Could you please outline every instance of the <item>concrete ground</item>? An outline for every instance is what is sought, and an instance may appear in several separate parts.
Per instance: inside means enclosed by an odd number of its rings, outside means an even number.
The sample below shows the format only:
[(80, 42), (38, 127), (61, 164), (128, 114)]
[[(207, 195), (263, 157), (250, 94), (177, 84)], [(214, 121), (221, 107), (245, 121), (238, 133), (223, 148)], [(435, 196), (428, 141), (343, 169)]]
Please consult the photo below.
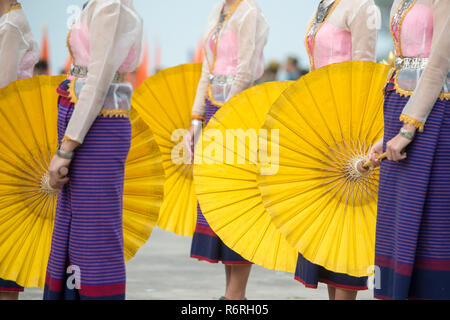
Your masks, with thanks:
[[(212, 264), (205, 262), (200, 262), (189, 257), (191, 241), (191, 237), (181, 237), (160, 229), (155, 229), (146, 245), (141, 249), (133, 260), (127, 264), (127, 299), (132, 300), (206, 300), (217, 299), (224, 294), (224, 287), (225, 283), (224, 268), (223, 264)], [(293, 275), (269, 270), (254, 265), (247, 289), (247, 296), (249, 300), (324, 300), (328, 299), (327, 288), (322, 283), (317, 290), (308, 289), (293, 279)], [(38, 289), (26, 289), (20, 298), (24, 300), (42, 300), (42, 291)], [(358, 299), (365, 300), (373, 299), (373, 294), (370, 290), (359, 293)]]

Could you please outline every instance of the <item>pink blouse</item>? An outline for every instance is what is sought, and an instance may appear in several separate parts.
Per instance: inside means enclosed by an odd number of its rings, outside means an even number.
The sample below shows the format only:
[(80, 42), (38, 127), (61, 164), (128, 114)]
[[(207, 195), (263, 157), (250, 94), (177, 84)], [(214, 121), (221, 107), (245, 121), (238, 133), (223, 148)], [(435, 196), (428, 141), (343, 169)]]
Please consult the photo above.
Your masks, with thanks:
[(395, 42), (401, 46), (396, 46), (396, 56), (426, 58), (430, 56), (433, 33), (433, 9), (430, 7), (420, 3), (416, 3), (406, 14), (401, 24), (401, 36), (399, 36), (400, 28), (396, 28), (392, 31)]
[(210, 71), (214, 58), (214, 39), (219, 21), (225, 4), (225, 0), (221, 0), (213, 9), (208, 20), (205, 38), (205, 58), (203, 62), (202, 75), (198, 85), (196, 97), (194, 102), (192, 114), (203, 116), (205, 112), (205, 100), (208, 96), (208, 88), (211, 76), (226, 76), (227, 80), (222, 83), (211, 83), (212, 96), (218, 103), (224, 103), (237, 94), (253, 85), (254, 83), (264, 73), (264, 59), (263, 52), (268, 39), (269, 27), (267, 20), (255, 0), (243, 0), (239, 5), (234, 13), (224, 24), (220, 32), (214, 69)]
[(329, 13), (323, 22), (315, 24), (316, 13), (313, 18), (309, 29), (307, 33), (305, 42), (310, 60), (311, 71), (330, 64), (354, 60), (371, 61), (375, 61), (376, 57), (377, 32), (379, 27), (377, 19), (381, 16), (379, 10), (372, 0), (324, 0), (324, 2), (330, 9)]
[[(236, 74), (238, 65), (239, 42), (238, 35), (234, 31), (230, 30), (225, 30), (221, 36), (221, 40), (218, 45), (216, 63), (212, 74), (227, 75), (232, 75)], [(215, 35), (214, 34), (210, 36), (209, 46), (211, 51), (215, 50), (214, 49), (214, 39)]]
[[(71, 50), (72, 57), (74, 61), (74, 65), (85, 67), (88, 67), (90, 59), (90, 34), (89, 27), (81, 22), (82, 21), (77, 21), (73, 26), (69, 35), (68, 40), (69, 45)], [(129, 50), (128, 55), (120, 66), (118, 72), (122, 73), (134, 71), (136, 61), (138, 61), (140, 52), (137, 51), (135, 43)]]
[(308, 41), (309, 53), (314, 54), (315, 68), (320, 68), (330, 64), (348, 61), (352, 61), (352, 40), (351, 33), (348, 31), (337, 27), (331, 24), (324, 24), (317, 34), (315, 40), (315, 44), (314, 48), (312, 39)]

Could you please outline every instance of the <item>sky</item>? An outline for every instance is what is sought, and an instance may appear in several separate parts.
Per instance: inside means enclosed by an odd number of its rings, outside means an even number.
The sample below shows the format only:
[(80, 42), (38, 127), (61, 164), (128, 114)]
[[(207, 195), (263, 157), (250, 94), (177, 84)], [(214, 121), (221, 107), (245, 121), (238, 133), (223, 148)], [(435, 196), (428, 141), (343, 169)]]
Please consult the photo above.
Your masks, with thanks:
[[(163, 68), (190, 62), (190, 58), (202, 36), (209, 13), (218, 0), (134, 0), (135, 6), (144, 21), (144, 37), (149, 41), (152, 60), (154, 56), (155, 43), (160, 43), (162, 51), (162, 64)], [(308, 68), (308, 60), (304, 44), (304, 36), (310, 20), (320, 0), (256, 0), (270, 22), (271, 29), (268, 43), (265, 50), (266, 63), (272, 60), (284, 61), (288, 55), (296, 56), (304, 67)], [(70, 22), (74, 15), (75, 9), (80, 8), (86, 0), (22, 0), (21, 2), (31, 27), (34, 36), (39, 43), (41, 42), (43, 25), (47, 25), (49, 34), (51, 66), (53, 73), (59, 73), (69, 55), (66, 45), (66, 39)], [(388, 41), (380, 41), (379, 50), (385, 52), (385, 47), (389, 46)]]

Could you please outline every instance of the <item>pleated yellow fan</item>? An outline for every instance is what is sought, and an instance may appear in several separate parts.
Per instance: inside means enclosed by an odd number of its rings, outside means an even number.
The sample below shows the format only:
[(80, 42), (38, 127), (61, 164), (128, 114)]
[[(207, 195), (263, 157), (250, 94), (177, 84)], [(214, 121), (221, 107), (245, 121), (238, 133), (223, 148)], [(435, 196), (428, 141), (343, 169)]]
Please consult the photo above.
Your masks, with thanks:
[[(284, 90), (294, 82), (273, 82), (259, 85), (245, 91), (233, 98), (222, 107), (210, 121), (204, 132), (204, 140), (196, 150), (196, 159), (204, 159), (194, 166), (194, 178), (198, 200), (203, 213), (211, 227), (226, 245), (238, 253), (247, 260), (269, 269), (294, 273), (297, 260), (297, 252), (286, 240), (273, 224), (270, 216), (264, 208), (260, 192), (257, 186), (257, 160), (259, 138), (263, 139), (264, 134), (260, 136), (259, 131), (264, 122), (266, 114), (271, 106)], [(217, 150), (217, 154), (209, 155), (212, 150)]]
[[(264, 129), (279, 129), (279, 141), (275, 141), (279, 149), (279, 169), (276, 175), (258, 175), (258, 184), (262, 194), (264, 204), (275, 224), (288, 240), (306, 259), (331, 271), (358, 277), (370, 275), (373, 271), (378, 182), (379, 170), (358, 171), (358, 164), (366, 158), (371, 146), (383, 136), (383, 88), (390, 66), (367, 62), (346, 62), (322, 68), (302, 78), (294, 85), (284, 92), (270, 110), (264, 125)], [(273, 147), (269, 142), (268, 147)]]
[(164, 70), (146, 80), (133, 94), (132, 104), (152, 130), (161, 151), (166, 179), (164, 187), (164, 199), (157, 225), (164, 230), (171, 231), (182, 236), (192, 236), (195, 230), (197, 214), (197, 201), (194, 189), (192, 173), (192, 165), (188, 164), (184, 160), (173, 155), (173, 152), (180, 143), (183, 129), (189, 129), (192, 112), (192, 108), (196, 93), (197, 87), (201, 74), (201, 65), (195, 64), (188, 64)]
[(147, 242), (157, 222), (159, 215), (159, 211), (163, 201), (165, 176), (162, 161), (161, 154), (152, 132), (136, 111), (132, 109), (130, 115), (130, 119), (132, 126), (132, 137), (130, 151), (125, 166), (123, 206), (124, 253), (126, 262), (132, 259), (140, 248)]
[[(51, 243), (57, 195), (46, 187), (46, 174), (48, 165), (57, 147), (57, 98), (56, 89), (66, 76), (51, 77), (41, 76), (30, 79), (17, 81), (0, 91), (0, 278), (12, 280), (25, 287), (44, 287), (46, 269)], [(124, 197), (124, 248), (127, 261), (132, 258), (139, 248), (146, 242), (156, 222), (163, 195), (164, 174), (158, 148), (148, 127), (139, 117), (136, 111), (132, 111), (130, 119), (133, 125), (133, 137), (129, 156), (126, 163)]]

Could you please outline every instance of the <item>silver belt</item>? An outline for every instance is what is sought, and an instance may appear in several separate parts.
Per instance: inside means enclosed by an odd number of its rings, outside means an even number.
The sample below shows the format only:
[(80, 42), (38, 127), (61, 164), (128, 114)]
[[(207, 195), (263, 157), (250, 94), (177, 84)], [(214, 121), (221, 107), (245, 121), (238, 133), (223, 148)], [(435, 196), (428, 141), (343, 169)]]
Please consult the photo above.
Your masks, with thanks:
[(429, 59), (427, 58), (418, 58), (400, 57), (396, 57), (395, 64), (395, 66), (397, 70), (406, 69), (423, 69), (425, 68), (427, 64)]
[(233, 82), (235, 78), (235, 76), (233, 75), (209, 75), (209, 82), (214, 85), (231, 85)]
[[(88, 71), (87, 67), (83, 67), (75, 65), (72, 65), (70, 70), (70, 74), (75, 77), (80, 78), (87, 78), (88, 72)], [(126, 82), (127, 74), (128, 73), (122, 73), (116, 72), (112, 82), (115, 83), (121, 83)]]

